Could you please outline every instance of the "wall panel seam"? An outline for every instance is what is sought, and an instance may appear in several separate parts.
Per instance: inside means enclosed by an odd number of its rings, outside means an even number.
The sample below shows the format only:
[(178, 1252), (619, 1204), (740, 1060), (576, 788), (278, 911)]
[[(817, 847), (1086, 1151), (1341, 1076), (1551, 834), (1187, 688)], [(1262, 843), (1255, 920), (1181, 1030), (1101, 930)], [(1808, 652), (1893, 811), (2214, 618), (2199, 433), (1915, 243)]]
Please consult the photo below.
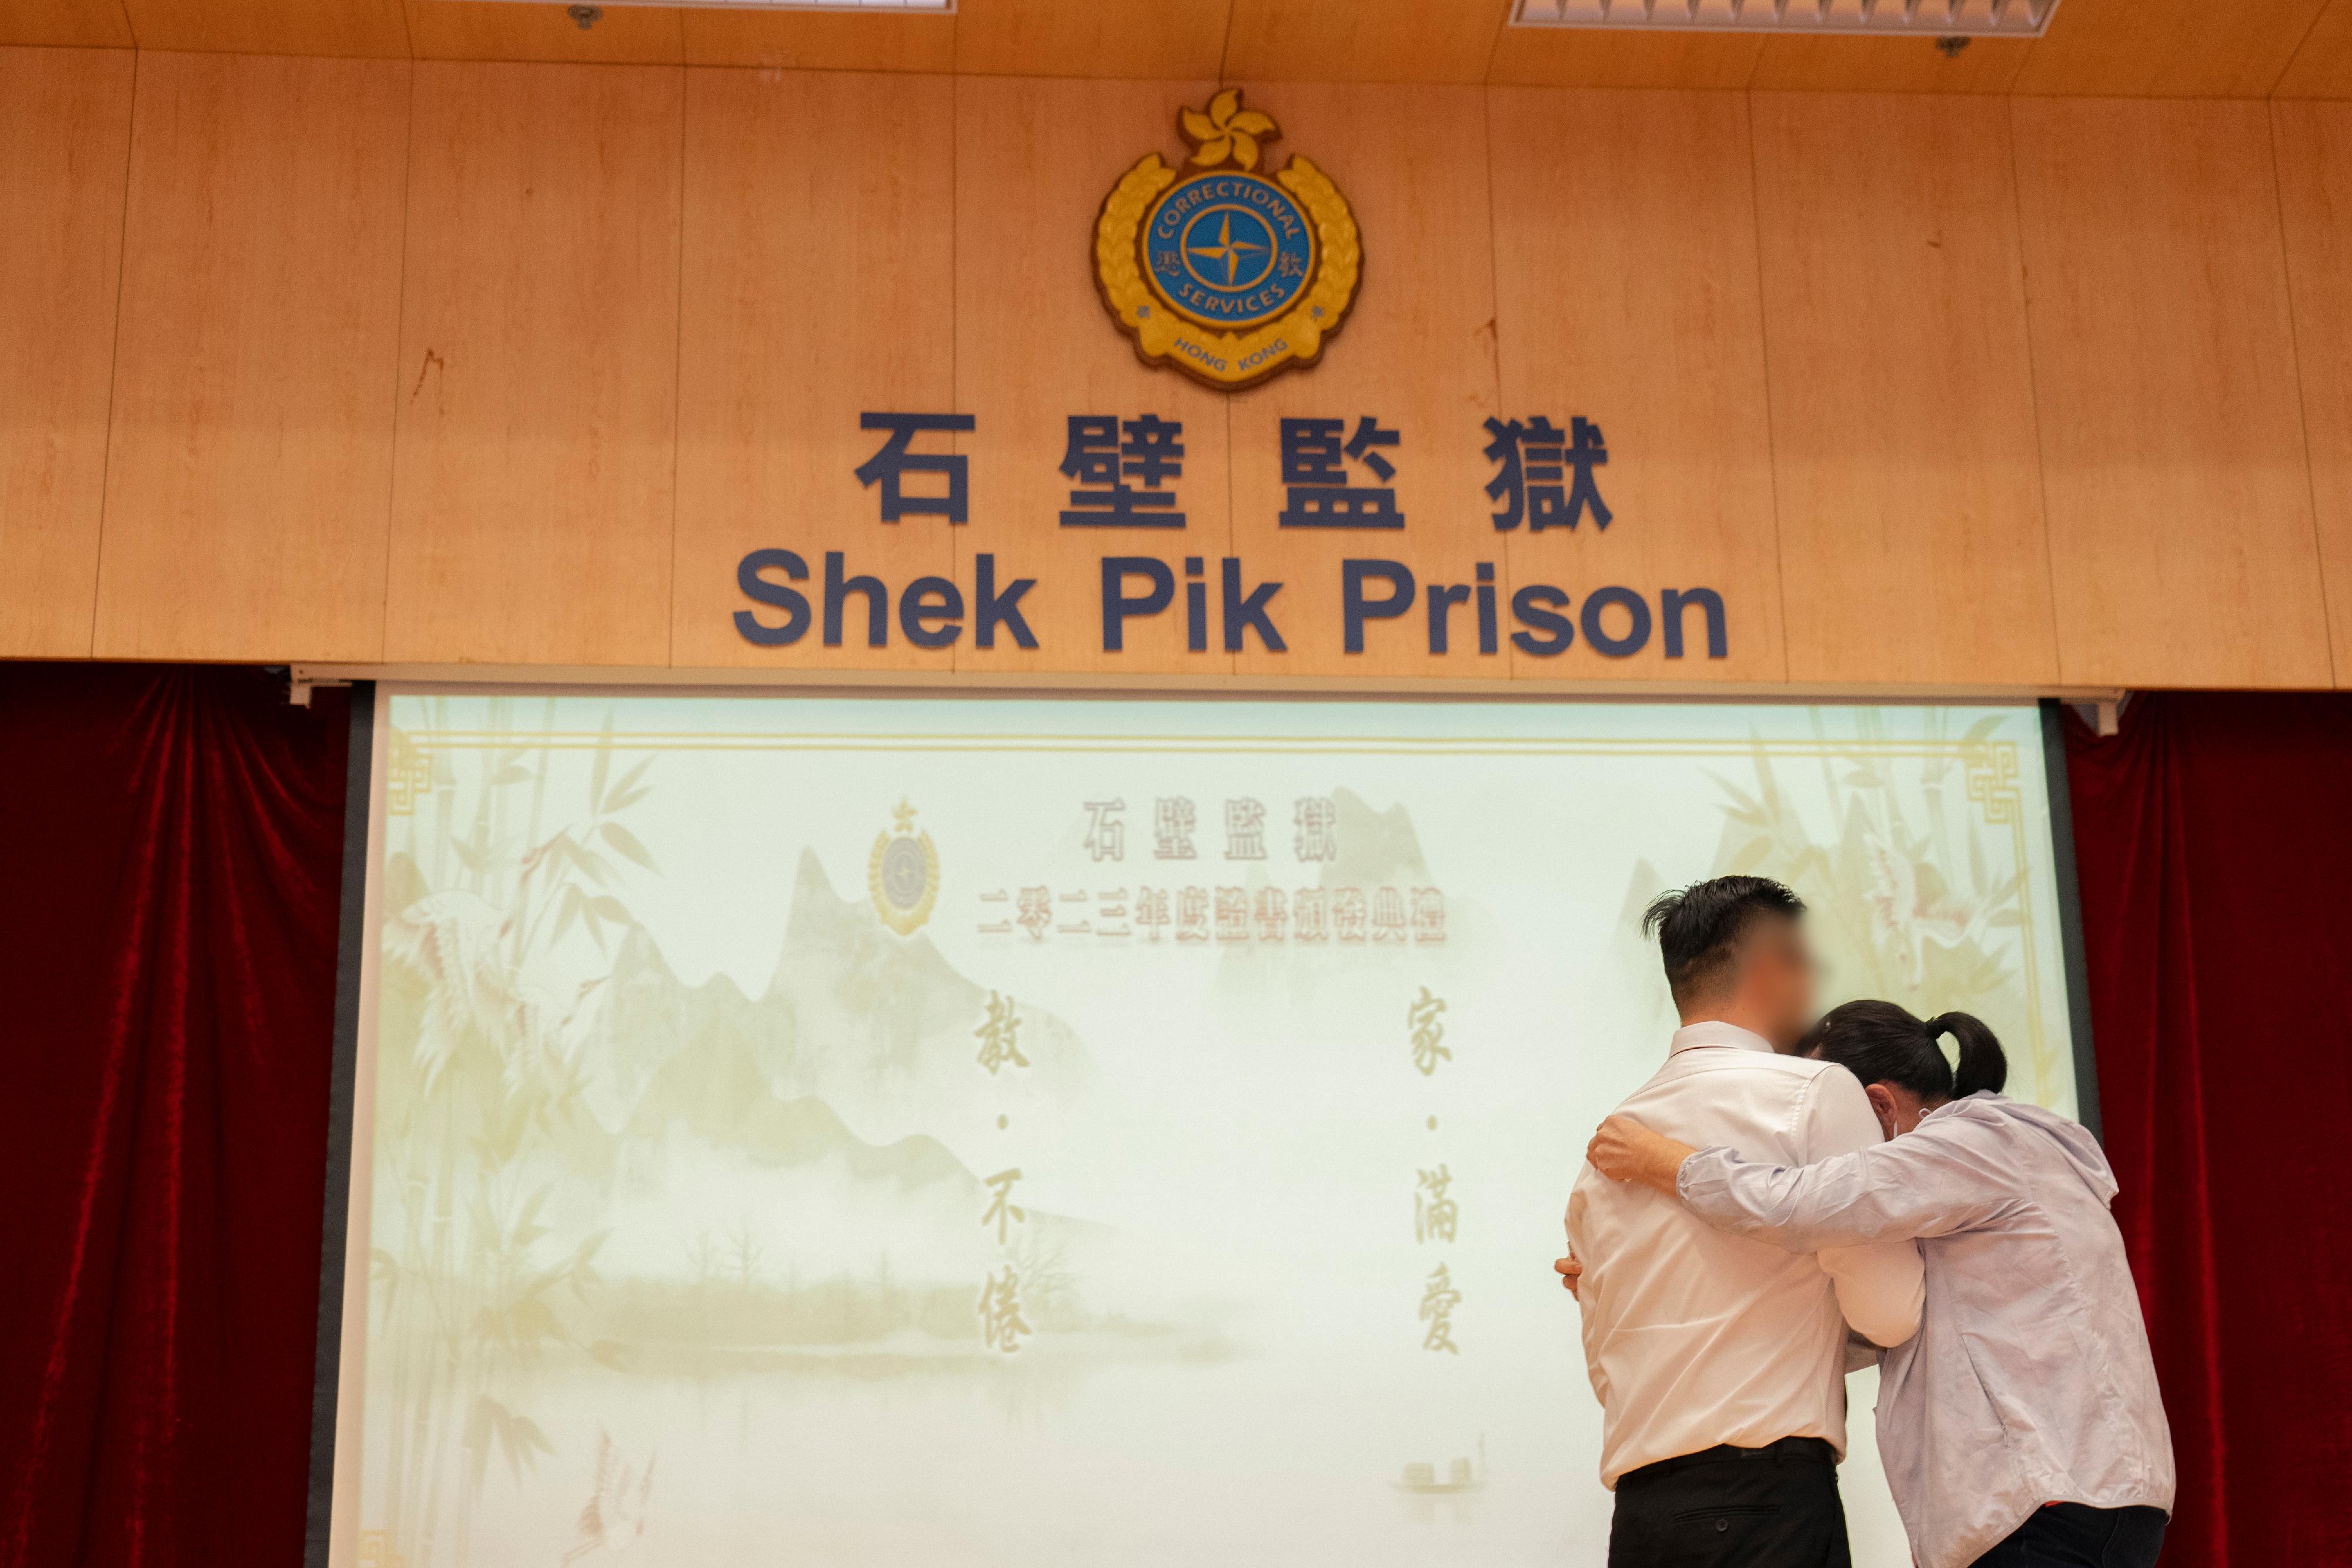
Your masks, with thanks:
[[(1494, 167), (1495, 129), (1493, 123), (1493, 87), (1489, 85), (1480, 87), (1480, 120), (1485, 136), (1483, 156), (1488, 196), (1490, 297), (1489, 335), (1496, 416), (1507, 423), (1512, 416), (1501, 398), (1503, 352), (1500, 322), (1499, 203)], [(1519, 656), (1515, 644), (1506, 644), (1505, 674), (1516, 675)], [(1501, 587), (1507, 605), (1518, 588), (1516, 574), (1506, 572)], [(1507, 540), (1503, 540), (1500, 551), (1507, 563), (1509, 553)], [(1490, 74), (1494, 50), (1490, 48)], [(1495, 47), (1499, 47), (1500, 32)]]
[(140, 52), (134, 49), (125, 129), (121, 198), (116, 253), (117, 287), (110, 349), (110, 378), (108, 405), (100, 455), (100, 477), (88, 632), (85, 656), (95, 658), (97, 629), (105, 575), (106, 526), (114, 439), (115, 402), (120, 378), (121, 318), (128, 261), (127, 245), (131, 204), (130, 181), (139, 121)]
[(2064, 680), (2066, 661), (2060, 624), (2046, 467), (2047, 462), (2038, 383), (2038, 362), (2035, 350), (2032, 303), (2033, 286), (2026, 254), (2026, 234), (2021, 194), (2022, 174), (2018, 163), (2019, 138), (2014, 118), (2014, 94), (2004, 107), (2003, 119), (2007, 141), (2012, 214), (2016, 227), (2016, 261), (2021, 289), (2021, 318), (2026, 336), (2025, 368), (2030, 415), (2034, 431), (2036, 490), (2042, 536), (2043, 583), (2050, 621), (2053, 679)]
[(413, 211), (414, 137), (419, 72), (413, 57), (405, 66), (408, 79), (404, 127), (404, 159), (402, 183), (402, 215), (398, 239), (399, 259), (395, 273), (397, 294), (390, 383), (391, 416), (387, 435), (386, 514), (379, 594), (378, 658), (383, 658), (389, 638), (394, 548), (398, 516), (396, 497), (401, 407), (400, 389), (404, 379), (406, 284), (406, 245)]
[[(687, 282), (685, 262), (688, 204), (688, 146), (690, 134), (691, 89), (688, 66), (677, 66), (679, 96), (677, 153), (678, 185), (675, 235), (673, 413), (671, 455), (671, 545), (664, 629), (666, 666), (676, 667), (676, 632), (678, 617), (680, 478), (680, 461), (684, 391), (683, 331)], [(681, 57), (683, 61), (683, 19), (680, 16)]]
[[(949, 412), (961, 412), (963, 393), (960, 363), (961, 308), (959, 252), (961, 220), (960, 185), (962, 143), (961, 110), (964, 96), (958, 78), (950, 74), (946, 85), (949, 101), (948, 229), (949, 233), (948, 298)], [(975, 553), (952, 526), (948, 527), (950, 573), (959, 580)], [(968, 646), (961, 637), (949, 648), (948, 669), (950, 675), (964, 668)], [(960, 432), (949, 434), (950, 449), (969, 458)]]
[(2303, 381), (2302, 326), (2296, 302), (2295, 272), (2292, 247), (2288, 245), (2278, 134), (2278, 110), (2267, 101), (2263, 106), (2268, 134), (2272, 185), (2287, 308), (2294, 389), (2302, 434), (2309, 514), (2322, 612), (2322, 627), (2328, 649), (2330, 675), (2338, 686), (2344, 685), (2346, 673), (2334, 641), (2334, 620), (2327, 592), (2327, 553), (2320, 525), (2315, 455), (2311, 437), (2309, 411)]
[(2012, 197), (2017, 214), (2021, 275), (2024, 294), (2024, 320), (2027, 340), (2029, 386), (2033, 399), (2037, 480), (2042, 495), (2045, 575), (2050, 601), (2057, 680), (2062, 684), (2069, 677), (2071, 656), (2056, 589), (2054, 534), (2057, 521), (2048, 498), (2048, 431), (2040, 404), (2038, 382), (2040, 353), (2034, 306), (2035, 282), (2032, 271), (2027, 223), (2023, 214), (2023, 176), (2019, 152), (2022, 139), (2015, 118), (2019, 95), (2011, 93), (2007, 102)]
[(1791, 678), (1789, 614), (1786, 591), (1788, 570), (1780, 529), (1780, 464), (1773, 412), (1773, 381), (1762, 250), (1762, 209), (1758, 144), (1754, 125), (1756, 95), (1752, 89), (1741, 89), (1738, 95), (1741, 124), (1750, 179), (1751, 260), (1758, 312), (1758, 343), (1763, 375), (1763, 415), (1768, 463), (1768, 488), (1773, 532), (1776, 595), (1780, 605), (1779, 631), (1782, 648), (1780, 679), (1783, 684)]

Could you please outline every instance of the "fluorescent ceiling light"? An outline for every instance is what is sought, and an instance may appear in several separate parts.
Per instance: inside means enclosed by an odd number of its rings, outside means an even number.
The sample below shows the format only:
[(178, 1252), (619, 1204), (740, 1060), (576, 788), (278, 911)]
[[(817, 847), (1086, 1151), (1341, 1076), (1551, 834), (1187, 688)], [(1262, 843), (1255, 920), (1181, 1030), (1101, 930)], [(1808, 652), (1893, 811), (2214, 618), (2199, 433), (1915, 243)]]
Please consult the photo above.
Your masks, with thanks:
[(1702, 30), (1893, 36), (2039, 37), (2045, 30), (2061, 0), (1516, 0), (1511, 25), (1528, 27)]

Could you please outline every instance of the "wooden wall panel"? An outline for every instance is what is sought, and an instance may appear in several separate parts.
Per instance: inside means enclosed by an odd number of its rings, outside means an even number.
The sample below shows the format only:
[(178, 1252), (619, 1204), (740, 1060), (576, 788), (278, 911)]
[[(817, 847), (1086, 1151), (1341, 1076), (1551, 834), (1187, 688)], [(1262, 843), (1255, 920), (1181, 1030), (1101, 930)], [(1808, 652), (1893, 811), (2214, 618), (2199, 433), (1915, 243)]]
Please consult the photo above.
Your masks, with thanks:
[(402, 0), (122, 0), (138, 46), (141, 49), (375, 57), (406, 57), (409, 47)]
[(510, 0), (404, 0), (412, 50), (416, 58), (441, 58), (653, 64), (677, 64), (685, 58), (680, 9), (635, 5), (609, 5), (591, 27), (581, 28), (561, 4), (517, 4)]
[(951, 15), (896, 15), (739, 10), (731, 7), (699, 5), (680, 8), (688, 64), (835, 70), (948, 72), (954, 68), (957, 18)]
[(125, 48), (132, 47), (133, 40), (121, 0), (15, 0), (0, 11), (0, 46), (24, 46)]
[(961, 0), (955, 32), (956, 69), (966, 73), (1194, 79), (1217, 76), (1223, 59), (1232, 0)]
[(676, 434), (683, 70), (658, 67), (416, 65), (385, 656), (391, 660), (660, 664), (668, 662)]
[(2007, 104), (1986, 99), (1758, 94), (1753, 100), (1761, 258), (1790, 678), (1818, 682), (2049, 683), (2058, 675)]
[[(909, 78), (653, 67), (418, 65), (330, 58), (0, 50), (0, 195), (11, 197), (0, 351), (0, 654), (1071, 671), (2229, 686), (2352, 684), (2352, 105), (1822, 97), (1261, 84), (1251, 99), (1349, 191), (1365, 227), (1365, 289), (1322, 368), (1229, 398), (1139, 362), (1095, 298), (1086, 241), (1104, 192), (1147, 149), (1179, 157), (1172, 117), (1212, 82)], [(1474, 614), (1454, 616), (1454, 654), (1429, 657), (1423, 618), (1373, 624), (1368, 655), (1341, 653), (1337, 559), (1377, 552), (1444, 582), (1491, 559), (1498, 587), (1717, 587), (1730, 604), (1730, 657), (1664, 660), (1662, 634), (1635, 657), (1477, 655)], [(971, 598), (977, 553), (1039, 583), (1023, 605), (1045, 646), (919, 653), (891, 616), (888, 651), (754, 648), (734, 632), (734, 562), (769, 542), (884, 578), (950, 575)], [(1278, 578), (1287, 655), (1186, 651), (1181, 604), (1101, 649), (1099, 557), (1241, 557), (1251, 582)], [(1059, 529), (1065, 419), (1078, 413), (1182, 419), (1184, 534)], [(1281, 531), (1277, 424), (1286, 411), (1398, 427), (1402, 536)], [(1481, 423), (1487, 415), (1601, 423), (1612, 528), (1494, 535)], [(971, 413), (971, 522), (887, 524), (850, 472), (880, 441), (856, 423), (866, 406)], [(1309, 50), (1305, 0), (1232, 0), (1234, 47), (1319, 76), (1448, 71), (1481, 6), (1383, 33), (1364, 12)], [(2305, 0), (2281, 0), (2219, 43), (2157, 0), (2146, 32), (2085, 60), (2155, 93), (2242, 90)], [(281, 23), (352, 54), (387, 47), (366, 0), (277, 16), (278, 0), (204, 11), (207, 40)], [(1827, 39), (1761, 47), (1757, 80), (1843, 81)], [(1214, 0), (1159, 16), (1147, 55), (1193, 60)], [(701, 47), (774, 60), (805, 40), (730, 17)], [(2280, 90), (2330, 92), (2326, 42), (2329, 7)], [(908, 30), (910, 66), (951, 65), (956, 22)], [(693, 52), (693, 16), (640, 15), (663, 59)], [(194, 0), (130, 0), (169, 37)], [(1488, 31), (1496, 71), (1536, 68)]]
[(2263, 96), (2276, 83), (2328, 0), (2063, 0), (2045, 37), (2032, 45), (2013, 88), (2020, 93), (2132, 96), (2247, 98)]
[(124, 50), (0, 48), (0, 211), (9, 214), (0, 229), (0, 656), (80, 657), (89, 653), (113, 360), (127, 149), (131, 118), (133, 60)]
[(2012, 107), (2062, 678), (2147, 686), (2326, 685), (2330, 669), (2268, 116), (2260, 104), (2018, 99)]
[(108, 658), (367, 659), (381, 653), (410, 68), (408, 62), (143, 53), (140, 61), (95, 652)]
[[(1024, 653), (1003, 635), (987, 651), (968, 636), (955, 647), (958, 669), (1222, 673), (1232, 666), (1213, 634), (1211, 653), (1188, 653), (1181, 607), (1127, 623), (1124, 649), (1104, 651), (1099, 610), (1099, 560), (1109, 555), (1156, 556), (1180, 573), (1186, 554), (1202, 555), (1211, 574), (1231, 544), (1226, 400), (1171, 371), (1145, 366), (1100, 306), (1092, 280), (1092, 231), (1100, 203), (1124, 172), (1154, 149), (1172, 162), (1184, 152), (1174, 127), (1180, 107), (1205, 103), (1214, 84), (964, 77), (957, 79), (955, 410), (976, 418), (969, 451), (971, 521), (953, 533), (961, 576), (970, 587), (978, 551), (993, 555), (1000, 584), (1018, 576), (1039, 581), (1023, 602), (1041, 646)], [(1073, 482), (1061, 474), (1069, 415), (1139, 416), (1147, 413), (1183, 423), (1186, 455), (1177, 493), (1187, 525), (1183, 530), (1058, 527)], [(941, 529), (936, 518), (910, 525)]]
[[(878, 495), (853, 476), (884, 438), (858, 427), (862, 411), (949, 412), (954, 407), (954, 88), (950, 80), (845, 74), (695, 70), (688, 80), (674, 662), (695, 666), (950, 667), (950, 654), (910, 645), (890, 609), (887, 649), (868, 648), (864, 597), (845, 601), (843, 647), (823, 646), (824, 552), (842, 550), (847, 573), (878, 576), (895, 594), (919, 576), (955, 574), (950, 530), (934, 517), (880, 524)], [(815, 623), (792, 646), (761, 647), (740, 636), (731, 617), (752, 609), (770, 625), (783, 619), (739, 594), (736, 568), (749, 550), (791, 549), (807, 562)]]
[(1563, 28), (1504, 28), (1498, 30), (1486, 79), (1494, 85), (1612, 88), (1668, 88), (1735, 90), (1747, 86), (1767, 39), (1760, 34), (1665, 30), (1650, 32)]
[(2273, 106), (2276, 150), (2321, 562), (2336, 683), (2352, 687), (2352, 103), (2281, 103)]
[(1661, 589), (1715, 588), (1727, 602), (1727, 657), (1710, 659), (1696, 612), (1684, 658), (1666, 660), (1662, 633), (1630, 657), (1602, 657), (1580, 631), (1566, 653), (1518, 662), (1517, 674), (1567, 677), (1776, 680), (1785, 675), (1748, 103), (1736, 95), (1496, 89), (1491, 93), (1501, 403), (1509, 417), (1591, 418), (1605, 434), (1611, 461), (1597, 476), (1614, 518), (1607, 530), (1551, 528), (1514, 543), (1512, 570), (1519, 581), (1563, 587), (1580, 607), (1592, 589), (1628, 586), (1656, 608)]
[(1509, 0), (1447, 0), (1436, 5), (1423, 0), (1234, 0), (1223, 75), (1228, 80), (1399, 82), (1475, 84), (1483, 81), (1507, 10)]
[[(1432, 583), (1475, 588), (1477, 562), (1493, 565), (1497, 609), (1509, 603), (1512, 538), (1496, 534), (1484, 488), (1494, 470), (1480, 455), (1490, 439), (1482, 423), (1497, 413), (1484, 93), (1477, 89), (1286, 85), (1249, 88), (1246, 101), (1274, 115), (1282, 131), (1268, 157), (1277, 166), (1289, 152), (1307, 154), (1349, 198), (1364, 237), (1363, 278), (1352, 314), (1311, 372), (1284, 375), (1232, 399), (1234, 549), (1249, 580), (1278, 580), (1286, 585), (1273, 605), (1289, 648), (1273, 654), (1250, 639), (1238, 668), (1257, 674), (1433, 675), (1502, 680), (1513, 671), (1507, 632), (1491, 655), (1481, 652), (1474, 601), (1452, 608), (1444, 654), (1431, 653), (1425, 592)], [(1279, 527), (1289, 495), (1282, 481), (1280, 422), (1293, 418), (1337, 419), (1350, 436), (1366, 415), (1400, 437), (1387, 454), (1404, 528), (1391, 532)], [(1404, 615), (1367, 624), (1362, 653), (1345, 652), (1341, 563), (1349, 559), (1400, 561), (1414, 575), (1415, 601)], [(1349, 464), (1351, 484), (1385, 485), (1374, 473)]]

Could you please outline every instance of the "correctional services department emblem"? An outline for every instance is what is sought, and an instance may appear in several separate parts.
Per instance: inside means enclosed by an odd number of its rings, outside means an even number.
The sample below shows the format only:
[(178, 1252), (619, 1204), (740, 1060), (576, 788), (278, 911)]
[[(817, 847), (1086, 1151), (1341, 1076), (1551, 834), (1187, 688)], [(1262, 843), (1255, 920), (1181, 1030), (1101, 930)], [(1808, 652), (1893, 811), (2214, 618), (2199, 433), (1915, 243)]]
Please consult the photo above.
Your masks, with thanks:
[(915, 809), (904, 800), (893, 811), (895, 830), (877, 834), (869, 859), (869, 890), (875, 909), (885, 925), (900, 936), (908, 936), (926, 922), (936, 902), (940, 883), (939, 858), (929, 835), (914, 828)]
[(1262, 144), (1280, 135), (1272, 118), (1243, 107), (1240, 89), (1225, 89), (1202, 110), (1186, 109), (1179, 116), (1180, 131), (1192, 150), (1181, 172), (1150, 152), (1123, 176), (1104, 202), (1096, 229), (1096, 277), (1104, 302), (1148, 362), (1171, 365), (1213, 386), (1229, 390), (1253, 385), (1287, 368), (1313, 363), (1342, 323), (1355, 295), (1362, 266), (1359, 232), (1348, 201), (1321, 170), (1300, 155), (1270, 177), (1257, 172)]

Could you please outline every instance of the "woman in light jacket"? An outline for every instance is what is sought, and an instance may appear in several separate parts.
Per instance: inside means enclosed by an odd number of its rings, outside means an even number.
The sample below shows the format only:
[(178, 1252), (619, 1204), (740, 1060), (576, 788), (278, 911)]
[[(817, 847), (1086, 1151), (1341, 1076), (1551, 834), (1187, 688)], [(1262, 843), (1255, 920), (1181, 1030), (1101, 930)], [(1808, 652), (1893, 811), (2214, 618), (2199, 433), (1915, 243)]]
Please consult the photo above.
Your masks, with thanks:
[[(1849, 1068), (1864, 1085), (1888, 1140), (1881, 1145), (1794, 1169), (1745, 1161), (1727, 1148), (1693, 1149), (1618, 1116), (1602, 1124), (1587, 1155), (1603, 1175), (1656, 1186), (1715, 1227), (1796, 1252), (1916, 1238), (1925, 1261), (1926, 1304), (1918, 1334), (1885, 1354), (1877, 1411), (1878, 1444), (1893, 1493), (1920, 1567), (2147, 1568), (2157, 1562), (2176, 1485), (2169, 1437), (2133, 1279), (2108, 1206), (2117, 1186), (2095, 1139), (2074, 1121), (2000, 1095), (2007, 1062), (1995, 1035), (1976, 1018), (1954, 1012), (1924, 1022), (1893, 1003), (1858, 1000), (1832, 1010), (1801, 1049)], [(1948, 1032), (1959, 1044), (1957, 1072), (1937, 1043)]]

